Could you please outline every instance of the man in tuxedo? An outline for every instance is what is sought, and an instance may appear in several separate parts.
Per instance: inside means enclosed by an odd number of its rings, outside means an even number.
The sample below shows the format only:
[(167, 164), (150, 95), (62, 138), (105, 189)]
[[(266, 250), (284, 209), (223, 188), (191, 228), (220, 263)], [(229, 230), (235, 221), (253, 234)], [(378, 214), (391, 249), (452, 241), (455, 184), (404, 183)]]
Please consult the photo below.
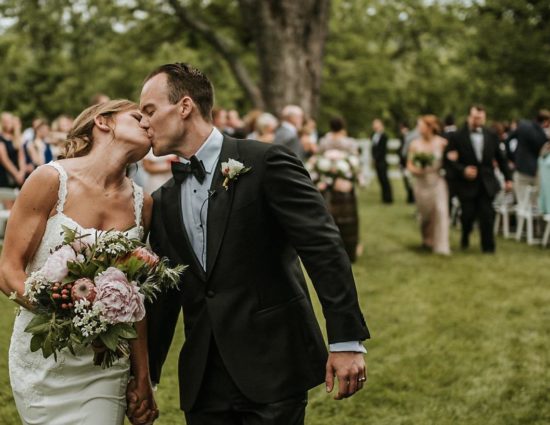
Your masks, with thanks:
[(495, 244), (493, 228), (494, 220), (493, 200), (500, 189), (500, 186), (495, 174), (494, 164), (497, 163), (505, 178), (505, 188), (508, 192), (512, 187), (511, 174), (508, 167), (506, 159), (500, 149), (498, 137), (485, 127), (486, 119), (485, 109), (478, 104), (470, 108), (467, 124), (456, 132), (450, 135), (445, 157), (445, 162), (448, 173), (454, 176), (454, 186), (461, 205), (461, 219), (462, 231), (461, 246), (464, 250), (469, 247), (469, 237), (476, 219), (479, 221), (482, 252), (491, 253), (495, 252)]
[[(173, 166), (174, 177), (153, 194), (154, 204), (150, 239), (153, 249), (160, 255), (168, 256), (173, 264), (189, 264), (178, 289), (163, 294), (148, 309), (149, 349), (151, 379), (159, 383), (162, 367), (171, 343), (179, 313), (183, 310), (186, 341), (179, 356), (180, 404), (189, 425), (219, 425), (304, 424), (307, 390), (326, 381), (327, 391), (332, 391), (335, 374), (338, 378), (338, 399), (349, 397), (362, 388), (366, 378), (362, 341), (370, 337), (360, 309), (350, 264), (337, 228), (299, 159), (285, 147), (248, 140), (240, 141), (221, 134), (210, 122), (214, 88), (204, 74), (188, 65), (179, 63), (160, 66), (148, 76), (141, 92), (142, 125), (150, 133), (155, 155), (176, 154), (181, 160)], [(299, 258), (308, 272), (323, 307), (330, 349), (328, 355), (311, 303)], [(226, 178), (221, 170), (222, 162), (238, 161), (250, 169), (234, 178)]]
[(516, 170), (514, 174), (514, 188), (517, 200), (521, 201), (528, 186), (537, 186), (537, 169), (539, 154), (543, 146), (548, 140), (545, 130), (550, 127), (550, 111), (544, 110), (540, 110), (534, 120), (521, 120), (515, 130), (511, 132), (507, 139), (506, 143), (508, 146), (510, 140), (517, 139), (517, 146), (514, 155)]
[(285, 146), (293, 152), (300, 160), (304, 161), (306, 157), (306, 154), (300, 141), (299, 132), (304, 123), (304, 115), (303, 111), (299, 106), (293, 105), (286, 105), (281, 112), (281, 123), (276, 130), (275, 135), (274, 144)]
[(393, 203), (392, 188), (388, 176), (388, 166), (386, 158), (387, 152), (387, 146), (388, 138), (384, 131), (384, 125), (380, 119), (375, 119), (372, 124), (373, 132), (372, 139), (372, 155), (374, 162), (377, 175), (381, 189), (383, 202), (389, 204)]

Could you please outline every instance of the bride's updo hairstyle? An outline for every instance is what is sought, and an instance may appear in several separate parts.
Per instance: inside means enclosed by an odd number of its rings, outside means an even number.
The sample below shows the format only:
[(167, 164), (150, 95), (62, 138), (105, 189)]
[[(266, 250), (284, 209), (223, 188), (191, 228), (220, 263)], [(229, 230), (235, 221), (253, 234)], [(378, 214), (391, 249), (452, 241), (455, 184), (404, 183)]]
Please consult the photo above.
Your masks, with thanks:
[(128, 100), (122, 99), (117, 100), (112, 100), (91, 106), (86, 109), (75, 119), (72, 127), (67, 136), (64, 148), (64, 152), (61, 154), (61, 158), (71, 158), (84, 156), (89, 153), (93, 145), (93, 129), (95, 125), (94, 119), (99, 116), (110, 117), (120, 112), (137, 109), (138, 105)]

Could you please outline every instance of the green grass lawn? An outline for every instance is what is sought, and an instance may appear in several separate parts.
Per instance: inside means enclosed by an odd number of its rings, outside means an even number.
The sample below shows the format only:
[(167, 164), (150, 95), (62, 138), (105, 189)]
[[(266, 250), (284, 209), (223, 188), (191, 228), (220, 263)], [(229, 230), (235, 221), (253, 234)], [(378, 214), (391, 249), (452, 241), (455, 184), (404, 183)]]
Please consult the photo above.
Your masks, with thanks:
[[(477, 234), (472, 240), (472, 248), (466, 254), (457, 250), (458, 232), (452, 231), (452, 246), (456, 252), (448, 259), (419, 251), (420, 240), (413, 214), (415, 209), (404, 204), (399, 181), (394, 181), (398, 202), (392, 206), (380, 205), (377, 187), (373, 185), (361, 195), (361, 226), (365, 252), (354, 268), (361, 304), (374, 339), (367, 343), (369, 378), (367, 388), (351, 399), (335, 402), (320, 387), (311, 391), (306, 423), (312, 425), (423, 424), (549, 424), (550, 418), (550, 251), (511, 241), (498, 240), (496, 256), (480, 255)], [(14, 310), (7, 299), (1, 298), (0, 305), (3, 309), (0, 322), (0, 424), (19, 424), (11, 396), (7, 368), (7, 354)], [(182, 415), (177, 408), (177, 353), (182, 340), (180, 336), (174, 344), (157, 398), (161, 409), (160, 425), (183, 424)]]

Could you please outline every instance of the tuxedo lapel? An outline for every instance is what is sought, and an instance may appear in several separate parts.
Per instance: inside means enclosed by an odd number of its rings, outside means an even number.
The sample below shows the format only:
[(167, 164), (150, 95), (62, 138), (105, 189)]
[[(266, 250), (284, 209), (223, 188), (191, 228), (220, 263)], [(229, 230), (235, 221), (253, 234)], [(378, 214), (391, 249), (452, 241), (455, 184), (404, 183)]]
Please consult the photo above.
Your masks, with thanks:
[(227, 191), (223, 186), (224, 177), (221, 172), (221, 163), (232, 159), (239, 160), (239, 154), (236, 140), (225, 136), (222, 147), (219, 160), (215, 170), (210, 190), (214, 194), (210, 198), (208, 206), (207, 225), (207, 248), (206, 271), (206, 278), (208, 279), (213, 269), (222, 243), (231, 209), (235, 191), (238, 185), (230, 182)]
[(185, 263), (189, 265), (191, 270), (200, 278), (204, 280), (205, 274), (195, 254), (186, 231), (182, 215), (181, 200), (181, 186), (176, 184), (173, 180), (170, 183), (162, 187), (162, 204), (163, 218), (171, 244), (175, 247), (179, 255)]
[(491, 140), (489, 132), (484, 127), (483, 132), (483, 146), (482, 157), (482, 161), (483, 163), (486, 158), (490, 158), (491, 145), (490, 147)]

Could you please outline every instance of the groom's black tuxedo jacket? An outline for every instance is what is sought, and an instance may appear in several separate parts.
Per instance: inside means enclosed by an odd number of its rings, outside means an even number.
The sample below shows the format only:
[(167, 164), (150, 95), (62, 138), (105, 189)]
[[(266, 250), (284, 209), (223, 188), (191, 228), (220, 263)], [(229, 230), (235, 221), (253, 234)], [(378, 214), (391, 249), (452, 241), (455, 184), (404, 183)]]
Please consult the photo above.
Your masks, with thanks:
[[(498, 138), (496, 134), (483, 127), (483, 153), (481, 162), (478, 161), (472, 143), (469, 127), (467, 125), (451, 135), (445, 152), (456, 151), (458, 154), (458, 161), (450, 161), (445, 154), (445, 166), (447, 174), (454, 180), (453, 184), (459, 198), (462, 199), (469, 199), (476, 198), (481, 191), (490, 198), (494, 198), (500, 189), (500, 185), (495, 174), (495, 163), (498, 165), (506, 180), (511, 180), (511, 174), (505, 156), (500, 148)], [(478, 169), (478, 177), (474, 180), (468, 180), (464, 175), (464, 171), (467, 166), (476, 166)]]
[[(201, 383), (210, 343), (214, 339), (225, 366), (238, 387), (247, 398), (258, 403), (275, 402), (304, 392), (324, 381), (327, 352), (318, 323), (315, 318), (298, 256), (302, 259), (322, 304), (330, 343), (365, 340), (370, 336), (359, 307), (352, 270), (338, 231), (325, 206), (323, 199), (312, 183), (301, 162), (285, 147), (247, 140), (239, 141), (226, 136), (213, 180), (207, 220), (207, 268), (203, 271), (189, 243), (182, 219), (180, 187), (172, 179), (153, 194), (154, 206), (150, 241), (153, 248), (160, 255), (168, 256), (173, 264), (186, 264), (190, 267), (183, 275), (179, 291), (166, 292), (148, 309), (149, 353), (152, 380), (158, 382), (173, 335), (179, 313), (183, 309), (186, 342), (180, 354), (179, 369), (181, 408), (187, 411), (192, 407)], [(222, 186), (223, 179), (219, 164), (229, 158), (239, 160), (252, 170), (230, 183), (227, 192)]]

